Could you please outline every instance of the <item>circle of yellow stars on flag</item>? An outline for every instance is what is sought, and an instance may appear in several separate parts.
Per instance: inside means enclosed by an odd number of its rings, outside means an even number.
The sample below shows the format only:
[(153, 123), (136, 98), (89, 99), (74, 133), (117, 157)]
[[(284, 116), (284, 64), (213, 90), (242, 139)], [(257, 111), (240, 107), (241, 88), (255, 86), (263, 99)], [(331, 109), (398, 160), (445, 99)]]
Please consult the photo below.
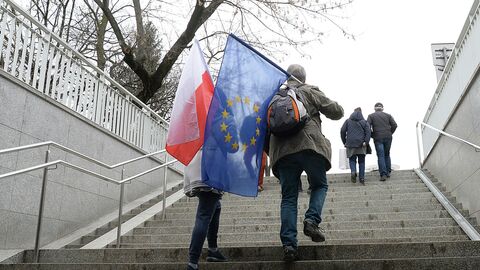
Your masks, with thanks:
[[(222, 119), (220, 126), (220, 130), (224, 135), (224, 142), (231, 145), (232, 150), (236, 151), (240, 149), (245, 152), (249, 147), (255, 147), (257, 140), (260, 135), (260, 126), (262, 122), (262, 118), (260, 116), (260, 106), (256, 103), (251, 102), (250, 97), (246, 97), (234, 96), (236, 97), (227, 99), (226, 104), (227, 105), (221, 113)], [(227, 118), (231, 116), (231, 112), (233, 107), (238, 104), (243, 104), (247, 106), (251, 106), (255, 116), (255, 129), (249, 141), (245, 142), (241, 142), (234, 140), (229, 130), (229, 126), (226, 122)]]

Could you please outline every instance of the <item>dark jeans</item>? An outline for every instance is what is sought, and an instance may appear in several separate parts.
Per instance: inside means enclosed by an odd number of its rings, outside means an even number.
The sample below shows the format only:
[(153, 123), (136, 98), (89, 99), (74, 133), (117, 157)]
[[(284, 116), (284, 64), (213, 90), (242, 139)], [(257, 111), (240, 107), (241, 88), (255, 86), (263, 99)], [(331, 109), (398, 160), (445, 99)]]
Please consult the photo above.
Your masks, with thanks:
[(207, 238), (209, 248), (217, 248), (217, 238), (221, 208), (220, 200), (222, 195), (211, 192), (199, 192), (197, 196), (199, 198), (199, 202), (196, 215), (195, 225), (193, 229), (191, 241), (189, 249), (189, 263), (198, 264), (205, 238)]
[(358, 156), (359, 172), (359, 179), (364, 179), (365, 177), (365, 155), (361, 154), (356, 154), (358, 155), (352, 155), (349, 159), (349, 163), (352, 175), (356, 173), (356, 162)]
[(281, 185), (282, 192), (281, 211), (281, 223), (280, 236), (283, 246), (291, 246), (297, 249), (297, 229), (298, 185), (302, 172), (305, 171), (309, 177), (307, 177), (311, 190), (309, 207), (305, 214), (305, 219), (316, 225), (322, 223), (321, 214), (326, 195), (328, 188), (325, 166), (327, 161), (324, 157), (311, 151), (303, 151), (298, 153), (292, 154), (284, 157), (279, 160), (276, 165)]
[(391, 171), (391, 166), (390, 151), (392, 140), (391, 136), (390, 138), (386, 138), (378, 139), (374, 140), (375, 147), (377, 155), (378, 161), (378, 165), (380, 176), (385, 176), (390, 175)]

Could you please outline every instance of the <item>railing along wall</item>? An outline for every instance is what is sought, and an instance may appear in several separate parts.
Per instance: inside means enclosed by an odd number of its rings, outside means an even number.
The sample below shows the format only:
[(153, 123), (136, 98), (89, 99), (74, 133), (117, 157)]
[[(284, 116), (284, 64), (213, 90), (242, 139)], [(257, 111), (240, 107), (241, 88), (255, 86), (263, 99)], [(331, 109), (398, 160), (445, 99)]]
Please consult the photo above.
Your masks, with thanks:
[[(58, 165), (62, 165), (92, 176), (104, 181), (115, 184), (120, 186), (119, 205), (116, 234), (117, 236), (116, 247), (119, 248), (121, 243), (122, 228), (121, 230), (122, 222), (125, 183), (135, 180), (142, 176), (157, 170), (164, 168), (163, 185), (163, 194), (162, 219), (166, 219), (166, 210), (167, 189), (167, 172), (168, 166), (177, 162), (177, 160), (168, 161), (168, 157), (166, 157), (165, 162), (160, 165), (136, 174), (127, 178), (125, 176), (125, 165), (143, 159), (165, 152), (167, 150), (162, 150), (124, 161), (113, 165), (109, 165), (64, 146), (54, 142), (49, 141), (45, 142), (0, 150), (0, 155), (43, 147), (47, 147), (44, 164), (37, 165), (2, 174), (0, 174), (0, 180), (6, 178), (22, 174), (41, 169), (43, 169), (42, 186), (40, 198), (38, 219), (37, 220), (37, 227), (35, 240), (34, 257), (34, 261), (38, 264), (40, 243), (40, 238), (42, 226), (46, 192), (47, 188), (47, 177), (49, 169)], [(79, 166), (63, 160), (50, 161), (49, 158), (52, 146), (66, 152), (77, 156), (90, 162), (108, 169), (113, 169), (122, 166), (121, 179), (119, 180), (113, 179), (91, 170)]]
[(148, 152), (153, 152), (162, 149), (165, 145), (168, 123), (119, 84), (105, 73), (72, 48), (58, 36), (50, 31), (44, 26), (11, 0), (0, 0), (0, 68), (22, 82), (27, 84), (42, 93), (130, 143)]

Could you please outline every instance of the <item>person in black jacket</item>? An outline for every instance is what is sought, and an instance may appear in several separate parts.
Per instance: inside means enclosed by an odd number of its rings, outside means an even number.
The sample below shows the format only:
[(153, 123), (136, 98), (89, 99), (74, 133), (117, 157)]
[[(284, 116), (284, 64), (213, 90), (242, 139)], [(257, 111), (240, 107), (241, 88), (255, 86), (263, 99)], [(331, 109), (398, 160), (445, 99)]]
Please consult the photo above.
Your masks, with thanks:
[(361, 184), (365, 184), (365, 156), (367, 153), (367, 146), (369, 142), (371, 134), (370, 128), (363, 116), (360, 107), (357, 107), (354, 111), (344, 123), (341, 129), (341, 139), (347, 150), (347, 156), (349, 159), (349, 163), (351, 171), (351, 182), (356, 183), (357, 174), (356, 169), (356, 163), (358, 157), (359, 171), (359, 180)]
[(392, 140), (392, 136), (395, 131), (397, 127), (397, 124), (391, 115), (387, 113), (383, 112), (384, 108), (382, 103), (379, 102), (374, 105), (375, 112), (368, 116), (367, 120), (370, 125), (372, 129), (372, 136), (374, 140), (375, 147), (378, 159), (378, 165), (380, 176), (380, 181), (384, 181), (390, 177), (391, 169), (391, 164), (390, 151)]

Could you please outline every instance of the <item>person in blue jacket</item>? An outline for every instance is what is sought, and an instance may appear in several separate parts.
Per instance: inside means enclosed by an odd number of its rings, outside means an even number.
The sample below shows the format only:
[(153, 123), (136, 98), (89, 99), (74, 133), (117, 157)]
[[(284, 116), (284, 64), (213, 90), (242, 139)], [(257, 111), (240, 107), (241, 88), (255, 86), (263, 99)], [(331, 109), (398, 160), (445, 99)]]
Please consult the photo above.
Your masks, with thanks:
[(365, 184), (365, 157), (367, 153), (367, 149), (371, 135), (370, 127), (368, 123), (364, 118), (360, 106), (354, 110), (354, 111), (344, 123), (341, 129), (340, 136), (341, 134), (341, 139), (347, 150), (347, 156), (349, 159), (349, 163), (351, 171), (351, 181), (355, 184), (357, 178), (356, 163), (358, 157), (359, 171), (359, 180), (361, 184)]

